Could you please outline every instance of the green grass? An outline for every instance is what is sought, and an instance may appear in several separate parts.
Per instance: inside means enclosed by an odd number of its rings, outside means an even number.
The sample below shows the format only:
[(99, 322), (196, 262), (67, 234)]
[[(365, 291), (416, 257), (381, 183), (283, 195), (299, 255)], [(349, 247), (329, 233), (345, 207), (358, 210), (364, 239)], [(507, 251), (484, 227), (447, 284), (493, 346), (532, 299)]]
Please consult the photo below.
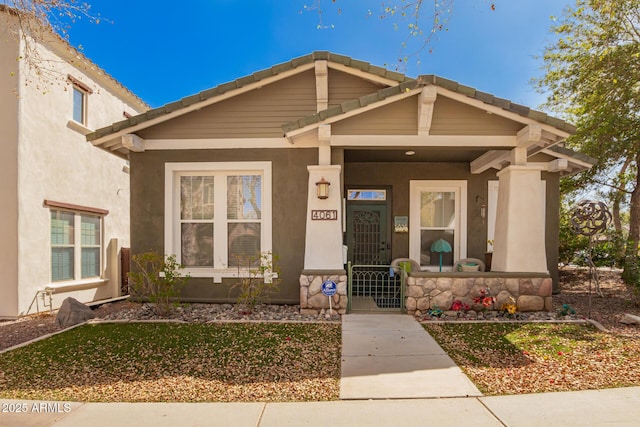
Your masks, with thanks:
[(426, 324), (425, 328), (485, 394), (506, 394), (551, 391), (577, 390), (640, 385), (640, 340), (601, 332), (590, 326), (571, 324), (556, 324), (534, 323), (530, 324), (498, 323), (459, 323), (455, 324)]
[(93, 401), (214, 401), (239, 400), (324, 400), (337, 398), (340, 369), (340, 325), (316, 324), (197, 324), (134, 323), (87, 325), (0, 355), (0, 398), (18, 398)]

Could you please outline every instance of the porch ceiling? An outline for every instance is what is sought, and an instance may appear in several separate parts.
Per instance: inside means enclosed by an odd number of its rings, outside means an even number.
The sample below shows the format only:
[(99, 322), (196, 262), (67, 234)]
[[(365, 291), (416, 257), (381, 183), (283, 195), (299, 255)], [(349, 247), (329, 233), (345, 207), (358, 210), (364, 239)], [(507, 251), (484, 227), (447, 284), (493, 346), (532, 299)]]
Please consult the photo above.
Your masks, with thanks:
[[(441, 147), (405, 147), (401, 148), (385, 149), (386, 148), (367, 149), (345, 149), (344, 154), (344, 158), (345, 162), (417, 162), (470, 162), (486, 152), (488, 149), (468, 148), (462, 147), (448, 148), (444, 149)], [(414, 155), (406, 155), (406, 151), (415, 151)]]

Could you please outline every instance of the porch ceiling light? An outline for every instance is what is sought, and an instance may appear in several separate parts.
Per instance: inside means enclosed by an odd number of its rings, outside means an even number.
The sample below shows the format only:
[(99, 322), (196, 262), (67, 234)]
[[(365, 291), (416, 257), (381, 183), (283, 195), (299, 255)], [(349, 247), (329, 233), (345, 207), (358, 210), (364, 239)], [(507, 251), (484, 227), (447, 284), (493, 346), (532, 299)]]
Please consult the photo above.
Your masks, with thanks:
[(329, 196), (329, 190), (330, 182), (326, 181), (324, 177), (322, 177), (321, 180), (315, 183), (317, 187), (317, 195), (318, 199), (327, 199)]
[(405, 152), (405, 155), (408, 156), (412, 156), (416, 154), (416, 152), (412, 150), (409, 150)]

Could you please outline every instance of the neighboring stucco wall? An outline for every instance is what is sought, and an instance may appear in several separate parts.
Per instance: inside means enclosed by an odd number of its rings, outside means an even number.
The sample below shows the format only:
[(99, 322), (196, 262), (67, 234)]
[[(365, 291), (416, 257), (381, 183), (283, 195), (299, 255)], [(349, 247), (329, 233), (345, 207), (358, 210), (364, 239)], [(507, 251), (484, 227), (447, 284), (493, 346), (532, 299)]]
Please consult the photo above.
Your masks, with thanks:
[[(318, 164), (318, 149), (274, 149), (270, 150), (236, 149), (233, 150), (181, 150), (149, 151), (131, 155), (131, 219), (132, 255), (152, 250), (164, 253), (164, 163), (169, 162), (215, 162), (268, 161), (272, 162), (272, 184), (273, 192), (272, 211), (273, 253), (279, 257), (281, 283), (279, 293), (271, 298), (272, 302), (296, 304), (299, 300), (299, 276), (304, 264), (305, 233), (308, 173), (307, 165)], [(212, 279), (192, 278), (182, 292), (182, 299), (192, 301), (210, 301), (214, 302), (229, 301), (229, 285), (233, 280), (224, 280), (223, 284), (215, 284)]]
[(0, 48), (0, 128), (2, 132), (0, 139), (0, 149), (2, 153), (0, 157), (0, 207), (0, 252), (0, 317), (12, 315), (17, 312), (18, 300), (17, 290), (18, 276), (18, 229), (17, 188), (18, 166), (17, 156), (18, 142), (18, 123), (16, 119), (18, 108), (18, 55), (18, 45), (8, 36), (4, 22), (5, 16), (0, 15)]
[[(122, 168), (127, 164), (124, 160), (94, 147), (85, 140), (84, 134), (69, 127), (68, 123), (72, 116), (72, 88), (67, 79), (68, 74), (80, 80), (94, 91), (88, 95), (87, 127), (94, 129), (122, 119), (124, 111), (133, 112), (137, 110), (81, 70), (66, 63), (50, 50), (39, 45), (40, 66), (55, 71), (50, 81), (37, 80), (34, 73), (21, 62), (20, 71), (20, 105), (17, 120), (20, 124), (18, 159), (18, 196), (19, 216), (17, 229), (19, 236), (18, 254), (19, 264), (19, 305), (17, 315), (26, 314), (37, 292), (51, 283), (50, 260), (50, 209), (42, 205), (45, 199), (108, 210), (103, 223), (104, 269), (112, 268), (106, 256), (111, 239), (118, 239), (118, 249), (129, 246), (129, 176)], [(118, 274), (110, 283), (95, 289), (55, 295), (54, 308), (65, 298), (71, 296), (85, 302), (119, 295)]]

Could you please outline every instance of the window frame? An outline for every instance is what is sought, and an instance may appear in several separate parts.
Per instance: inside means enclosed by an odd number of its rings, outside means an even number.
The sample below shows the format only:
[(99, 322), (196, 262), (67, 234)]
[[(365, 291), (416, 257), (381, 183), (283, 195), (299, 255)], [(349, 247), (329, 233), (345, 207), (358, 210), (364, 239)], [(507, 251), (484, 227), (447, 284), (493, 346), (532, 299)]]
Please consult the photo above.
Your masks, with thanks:
[[(238, 223), (238, 220), (228, 220), (227, 215), (227, 177), (241, 175), (261, 175), (261, 217), (259, 221), (255, 220), (249, 222), (260, 222), (260, 253), (272, 252), (272, 163), (268, 161), (246, 162), (189, 162), (165, 163), (165, 199), (164, 248), (165, 254), (175, 254), (178, 262), (182, 262), (181, 229), (181, 210), (180, 177), (185, 176), (213, 176), (218, 178), (214, 181), (214, 237), (214, 247), (213, 267), (185, 267), (180, 271), (184, 274), (188, 274), (192, 277), (213, 278), (216, 283), (220, 282), (222, 278), (243, 276), (249, 273), (248, 268), (229, 267), (228, 256), (228, 224)], [(222, 189), (215, 185), (220, 182), (225, 182)]]
[[(410, 207), (409, 230), (409, 248), (410, 258), (416, 260), (420, 265), (421, 254), (420, 250), (421, 242), (421, 227), (420, 214), (421, 192), (451, 192), (455, 193), (455, 224), (454, 229), (453, 262), (467, 257), (467, 180), (410, 180)], [(428, 271), (439, 271), (439, 267), (423, 265), (421, 265), (421, 270)], [(451, 271), (453, 266), (443, 266), (442, 271)]]
[[(88, 96), (89, 92), (83, 90), (83, 88), (76, 84), (72, 84), (72, 120), (77, 123), (86, 126), (87, 122), (87, 112)], [(81, 106), (81, 121), (78, 121), (76, 117), (76, 93), (80, 94)]]
[[(49, 277), (51, 284), (57, 284), (73, 282), (93, 281), (103, 279), (104, 265), (105, 261), (104, 256), (104, 215), (100, 209), (95, 212), (84, 210), (77, 210), (65, 209), (59, 206), (63, 204), (50, 203), (49, 208), (49, 244), (50, 250)], [(73, 215), (73, 244), (56, 244), (52, 241), (53, 217), (53, 212), (61, 212)], [(73, 266), (72, 277), (63, 279), (54, 280), (53, 274), (54, 270), (52, 257), (54, 248), (59, 247), (69, 247), (73, 248)], [(83, 277), (83, 270), (82, 260), (83, 248), (99, 248), (99, 260), (98, 275)], [(82, 243), (82, 221), (84, 217), (89, 218), (97, 218), (99, 227), (99, 245), (86, 245)]]

